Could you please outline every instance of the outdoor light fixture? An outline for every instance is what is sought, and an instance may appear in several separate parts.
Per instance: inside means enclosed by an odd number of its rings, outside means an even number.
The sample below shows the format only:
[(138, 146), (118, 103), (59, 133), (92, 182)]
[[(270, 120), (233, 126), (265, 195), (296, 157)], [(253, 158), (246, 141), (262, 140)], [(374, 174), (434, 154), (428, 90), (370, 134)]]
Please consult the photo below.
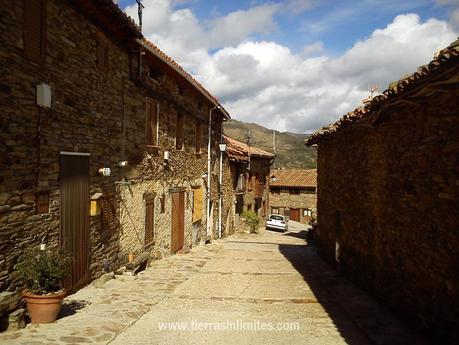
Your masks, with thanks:
[(122, 161), (117, 164), (121, 167), (125, 167), (128, 166), (128, 161)]
[(271, 181), (274, 182), (276, 181), (276, 178), (273, 174), (271, 177)]
[(225, 152), (227, 147), (227, 144), (225, 142), (221, 142), (219, 145), (220, 152)]
[(50, 85), (43, 83), (40, 84), (36, 86), (37, 90), (37, 104), (41, 107), (50, 108), (51, 106), (51, 90)]
[(164, 151), (164, 162), (167, 163), (169, 161), (170, 157), (170, 151)]
[(98, 171), (99, 174), (105, 177), (107, 177), (111, 176), (111, 169), (106, 167), (102, 168), (101, 167)]

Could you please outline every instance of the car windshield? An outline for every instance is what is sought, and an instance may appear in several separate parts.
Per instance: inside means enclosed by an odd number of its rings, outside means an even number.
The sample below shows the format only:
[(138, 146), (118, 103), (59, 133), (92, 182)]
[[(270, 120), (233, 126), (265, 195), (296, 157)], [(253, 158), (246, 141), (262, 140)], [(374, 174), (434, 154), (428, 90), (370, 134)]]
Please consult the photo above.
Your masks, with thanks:
[(280, 221), (284, 220), (283, 216), (277, 215), (271, 215), (270, 218), (272, 220), (280, 220)]

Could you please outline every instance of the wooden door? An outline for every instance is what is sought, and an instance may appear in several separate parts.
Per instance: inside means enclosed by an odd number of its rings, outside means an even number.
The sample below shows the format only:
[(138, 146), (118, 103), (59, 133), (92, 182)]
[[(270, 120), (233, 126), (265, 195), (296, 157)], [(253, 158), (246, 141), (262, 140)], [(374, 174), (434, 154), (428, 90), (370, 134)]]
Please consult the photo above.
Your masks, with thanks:
[(299, 209), (290, 209), (290, 220), (296, 221), (299, 222), (300, 218), (300, 216)]
[(64, 280), (64, 287), (69, 290), (75, 290), (85, 284), (89, 278), (88, 270), (89, 266), (89, 155), (77, 154), (61, 154), (60, 161), (60, 246), (73, 256), (73, 260), (71, 276)]
[(184, 191), (170, 193), (172, 194), (172, 210), (171, 233), (171, 250), (173, 253), (177, 252), (183, 248), (184, 244), (184, 238), (185, 204), (185, 193)]

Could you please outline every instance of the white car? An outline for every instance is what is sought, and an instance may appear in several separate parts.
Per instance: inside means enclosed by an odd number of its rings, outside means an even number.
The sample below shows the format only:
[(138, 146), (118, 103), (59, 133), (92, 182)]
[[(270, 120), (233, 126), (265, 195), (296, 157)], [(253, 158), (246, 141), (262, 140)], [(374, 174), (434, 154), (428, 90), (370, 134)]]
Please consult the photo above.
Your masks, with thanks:
[(266, 229), (269, 229), (280, 230), (284, 232), (288, 231), (288, 220), (286, 216), (275, 214), (271, 214), (266, 222)]

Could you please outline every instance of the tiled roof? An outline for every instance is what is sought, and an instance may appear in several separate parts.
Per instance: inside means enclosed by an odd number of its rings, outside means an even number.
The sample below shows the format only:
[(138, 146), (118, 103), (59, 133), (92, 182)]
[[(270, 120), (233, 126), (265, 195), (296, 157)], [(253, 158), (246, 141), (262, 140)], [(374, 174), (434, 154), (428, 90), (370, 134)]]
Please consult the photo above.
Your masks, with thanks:
[(270, 175), (275, 177), (275, 182), (271, 181), (270, 185), (274, 187), (317, 187), (317, 173), (316, 169), (311, 169), (309, 170), (276, 170)]
[[(234, 160), (248, 162), (249, 158), (248, 156), (249, 148), (247, 144), (241, 142), (227, 136), (223, 136), (227, 146), (226, 152), (230, 160)], [(274, 158), (274, 155), (270, 153), (257, 148), (250, 145), (250, 155), (254, 157), (265, 158), (270, 158), (268, 159)]]
[[(390, 84), (388, 89), (384, 91), (382, 95), (375, 96), (372, 100), (368, 102), (362, 107), (357, 108), (353, 111), (348, 113), (336, 122), (325, 127), (306, 138), (305, 142), (307, 146), (319, 143), (320, 139), (354, 123), (361, 122), (365, 120), (369, 120), (376, 121), (380, 109), (381, 109), (391, 101), (402, 97), (408, 92), (426, 83), (430, 80), (446, 70), (452, 66), (456, 66), (459, 62), (459, 39), (440, 51), (436, 57), (428, 64), (419, 67), (416, 72)], [(370, 119), (371, 115), (377, 117)]]
[(207, 90), (204, 87), (201, 83), (200, 83), (184, 69), (173, 59), (162, 51), (155, 44), (144, 38), (145, 39), (138, 39), (137, 42), (154, 54), (174, 69), (184, 78), (214, 103), (214, 104), (219, 106), (222, 111), (229, 120), (230, 117), (227, 112), (219, 102), (219, 100)]

